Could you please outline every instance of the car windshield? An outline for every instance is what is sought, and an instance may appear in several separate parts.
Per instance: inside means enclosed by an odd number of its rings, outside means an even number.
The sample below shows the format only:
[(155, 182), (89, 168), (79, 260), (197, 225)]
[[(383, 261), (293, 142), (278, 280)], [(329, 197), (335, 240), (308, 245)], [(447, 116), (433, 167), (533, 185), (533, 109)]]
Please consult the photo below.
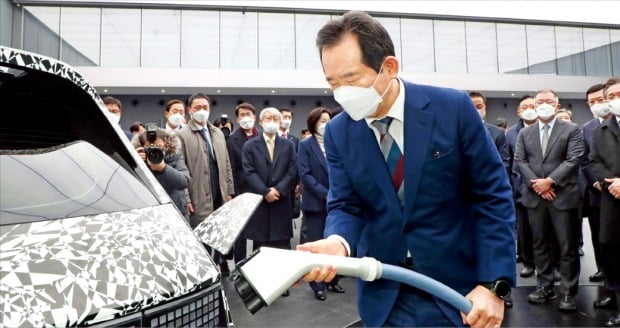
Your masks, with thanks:
[(12, 224), (113, 212), (147, 207), (157, 205), (157, 200), (143, 184), (111, 158), (87, 142), (80, 141), (43, 149), (17, 150), (0, 150), (0, 206), (0, 225)]

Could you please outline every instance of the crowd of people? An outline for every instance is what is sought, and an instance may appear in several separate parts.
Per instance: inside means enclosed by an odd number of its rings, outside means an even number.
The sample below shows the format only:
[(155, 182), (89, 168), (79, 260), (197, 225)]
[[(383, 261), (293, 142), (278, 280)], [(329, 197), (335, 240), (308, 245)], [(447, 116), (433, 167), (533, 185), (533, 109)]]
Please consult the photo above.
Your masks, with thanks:
[[(487, 100), (482, 92), (472, 91), (468, 95), (455, 90), (413, 84), (398, 78), (399, 66), (389, 34), (377, 21), (362, 12), (351, 12), (324, 25), (317, 38), (324, 74), (345, 114), (335, 115), (330, 109), (321, 107), (311, 110), (307, 117), (307, 128), (301, 141), (291, 134), (292, 109), (268, 107), (258, 112), (251, 103), (240, 103), (234, 110), (236, 124), (225, 116), (209, 122), (211, 98), (198, 92), (185, 101), (172, 99), (165, 106), (166, 125), (154, 129), (136, 122), (127, 133), (140, 154), (193, 228), (225, 202), (244, 192), (260, 193), (264, 199), (237, 241), (232, 254), (213, 254), (224, 275), (228, 274), (227, 258), (238, 262), (246, 256), (247, 240), (251, 240), (255, 249), (262, 246), (290, 249), (297, 207), (303, 214), (299, 250), (346, 256), (373, 256), (382, 261), (422, 272), (462, 292), (474, 304), (470, 314), (460, 314), (426, 293), (390, 281), (361, 282), (358, 290), (359, 312), (366, 325), (410, 326), (415, 324), (491, 326), (501, 325), (504, 308), (513, 306), (508, 287), (515, 285), (516, 260), (522, 262), (521, 277), (536, 275), (537, 289), (527, 297), (531, 304), (542, 304), (561, 296), (557, 306), (563, 311), (576, 311), (580, 265), (581, 221), (588, 217), (598, 271), (589, 276), (590, 281), (604, 281), (606, 292), (592, 306), (617, 310), (620, 304), (620, 259), (615, 253), (620, 247), (620, 81), (617, 77), (587, 89), (586, 98), (594, 118), (580, 127), (572, 122), (572, 112), (562, 109), (558, 94), (549, 88), (522, 98), (516, 110), (519, 121), (509, 128), (504, 119), (496, 126), (485, 121)], [(333, 267), (315, 268), (306, 276), (317, 300), (326, 299), (325, 291), (344, 292)], [(108, 96), (103, 100), (113, 115), (121, 115), (121, 102)], [(163, 160), (155, 162), (148, 151), (154, 146), (164, 150)], [(604, 325), (620, 327), (620, 312), (616, 312)]]

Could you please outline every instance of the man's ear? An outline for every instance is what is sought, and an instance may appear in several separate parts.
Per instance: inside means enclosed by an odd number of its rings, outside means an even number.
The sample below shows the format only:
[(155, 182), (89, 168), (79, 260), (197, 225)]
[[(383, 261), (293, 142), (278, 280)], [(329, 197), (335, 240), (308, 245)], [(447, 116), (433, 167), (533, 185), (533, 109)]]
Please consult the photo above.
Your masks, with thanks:
[(387, 56), (384, 63), (384, 71), (385, 71), (389, 74), (390, 78), (395, 78), (398, 76), (399, 68), (399, 63), (397, 58), (393, 56)]

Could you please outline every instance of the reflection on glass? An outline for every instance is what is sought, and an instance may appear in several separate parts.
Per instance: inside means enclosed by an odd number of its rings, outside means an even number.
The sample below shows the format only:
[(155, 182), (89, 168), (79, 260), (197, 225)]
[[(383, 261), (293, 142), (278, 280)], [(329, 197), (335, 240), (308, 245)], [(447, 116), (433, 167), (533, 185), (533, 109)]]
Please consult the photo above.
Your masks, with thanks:
[(140, 66), (140, 48), (141, 12), (139, 9), (124, 9), (102, 8), (102, 38), (101, 61), (101, 66), (126, 67), (136, 67)]
[(259, 20), (258, 25), (258, 32), (259, 68), (264, 69), (291, 69), (295, 68), (295, 43), (294, 14), (272, 13), (260, 13), (258, 16)]
[(295, 38), (296, 44), (296, 68), (299, 69), (320, 70), (321, 66), (318, 49), (315, 44), (316, 37), (318, 32), (322, 27), (326, 23), (330, 20), (330, 15), (299, 14), (295, 14), (295, 30), (296, 34)]
[(502, 24), (498, 23), (496, 26), (497, 31), (498, 63), (500, 73), (528, 74), (527, 63), (527, 51), (525, 31), (525, 26), (520, 24)]
[(401, 35), (400, 18), (392, 18), (378, 17), (377, 20), (384, 26), (391, 38), (394, 45), (395, 51), (395, 55), (398, 59), (402, 58), (401, 45)]
[(435, 72), (434, 51), (433, 20), (413, 19), (403, 18), (401, 22), (402, 36), (402, 49), (401, 70), (409, 72)]
[(223, 11), (220, 13), (221, 27), (220, 35), (221, 59), (221, 68), (247, 68), (254, 69), (258, 67), (258, 53), (257, 44), (258, 40), (257, 29), (257, 12), (229, 12)]
[(219, 31), (219, 12), (212, 11), (182, 10), (181, 47), (181, 66), (195, 68), (219, 68), (220, 64), (219, 57), (220, 48)]
[(556, 26), (555, 30), (556, 40), (556, 48), (558, 71), (558, 75), (585, 75), (585, 66), (583, 48), (583, 44), (582, 29), (575, 27)]
[(95, 66), (99, 65), (100, 43), (100, 28), (101, 8), (88, 8), (64, 7), (62, 10), (62, 22), (61, 26), (62, 36), (62, 42), (61, 59), (71, 65), (82, 66)]
[(495, 23), (471, 22), (466, 22), (467, 60), (467, 68), (469, 73), (498, 73), (496, 34)]
[(141, 64), (144, 67), (179, 67), (180, 65), (180, 11), (176, 10), (144, 9), (142, 12), (142, 46), (141, 53), (142, 57)]
[(22, 35), (23, 45), (22, 49), (54, 58), (59, 58), (60, 44), (59, 30), (60, 22), (60, 7), (55, 7), (25, 6), (24, 16), (23, 37)]
[(434, 20), (436, 66), (436, 71), (448, 73), (466, 73), (466, 49), (465, 40), (464, 21), (446, 21)]
[(613, 76), (620, 76), (620, 30), (615, 30), (611, 29), (610, 32), (611, 44), (612, 60)]
[(586, 75), (591, 76), (603, 76), (607, 77), (611, 75), (611, 57), (610, 36), (609, 29), (583, 28), (585, 55)]
[(530, 74), (556, 74), (556, 63), (554, 26), (528, 25), (526, 27), (527, 38), (528, 64)]

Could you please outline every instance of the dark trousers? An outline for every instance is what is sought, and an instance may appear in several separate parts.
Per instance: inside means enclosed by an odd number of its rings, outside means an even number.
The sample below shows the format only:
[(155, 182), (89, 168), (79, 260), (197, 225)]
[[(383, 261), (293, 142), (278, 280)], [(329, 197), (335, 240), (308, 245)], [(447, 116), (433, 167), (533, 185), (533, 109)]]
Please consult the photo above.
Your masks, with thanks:
[(234, 244), (233, 255), (234, 253), (234, 263), (238, 263), (242, 260), (247, 256), (247, 239), (241, 234), (237, 239)]
[(598, 270), (601, 271), (601, 248), (599, 240), (600, 220), (600, 206), (591, 206), (589, 203), (589, 194), (590, 193), (586, 192), (584, 200), (583, 210), (582, 215), (588, 217), (588, 221), (590, 226), (591, 234), (591, 238), (594, 252), (595, 260)]
[[(301, 229), (300, 231), (300, 235), (303, 236), (304, 242), (310, 242), (322, 239), (324, 236), (325, 221), (327, 216), (327, 211), (314, 212), (316, 211), (303, 211), (303, 216)], [(313, 291), (325, 290), (326, 286), (326, 283), (320, 282), (322, 283), (310, 282), (309, 284)], [(339, 276), (336, 276), (328, 285), (333, 285), (337, 284), (339, 280)]]
[(611, 291), (620, 292), (620, 255), (617, 253), (620, 248), (620, 241), (615, 243), (607, 243), (601, 244), (601, 258), (602, 270), (605, 275), (605, 286), (607, 290)]
[(556, 208), (549, 202), (542, 200), (536, 208), (528, 209), (528, 214), (532, 231), (534, 246), (534, 254), (537, 273), (538, 287), (542, 286), (546, 287), (553, 286), (554, 280), (554, 263), (553, 254), (549, 240), (554, 232), (557, 239), (560, 255), (560, 271), (561, 281), (560, 285), (562, 294), (575, 295), (578, 289), (578, 281), (580, 270), (580, 261), (578, 252), (579, 232), (579, 218), (574, 215), (575, 211), (567, 210), (560, 210)]
[(535, 266), (534, 260), (533, 241), (532, 232), (528, 216), (528, 212), (526, 207), (519, 203), (515, 203), (516, 216), (517, 224), (517, 242), (518, 246), (517, 250), (518, 254), (522, 261), (523, 265), (527, 267), (534, 268)]

